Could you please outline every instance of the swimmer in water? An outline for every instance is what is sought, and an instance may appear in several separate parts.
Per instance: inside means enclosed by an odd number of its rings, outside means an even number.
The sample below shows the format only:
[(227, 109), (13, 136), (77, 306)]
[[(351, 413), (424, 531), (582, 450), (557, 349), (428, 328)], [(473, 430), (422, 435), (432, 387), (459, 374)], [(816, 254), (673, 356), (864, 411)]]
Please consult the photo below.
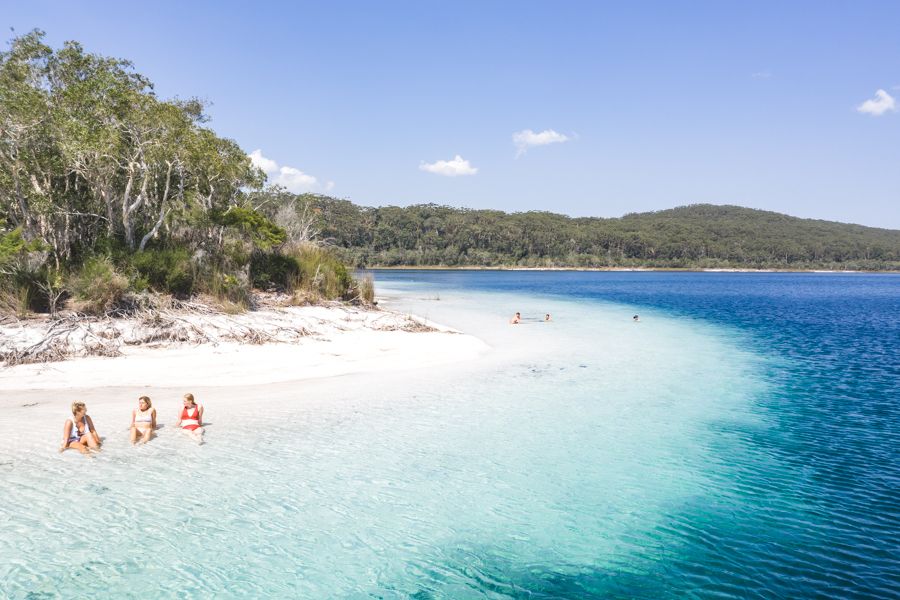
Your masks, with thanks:
[(510, 319), (509, 323), (512, 324), (520, 324), (521, 322), (521, 314), (517, 311), (514, 316)]
[(635, 314), (633, 317), (633, 322), (639, 322), (639, 315)]

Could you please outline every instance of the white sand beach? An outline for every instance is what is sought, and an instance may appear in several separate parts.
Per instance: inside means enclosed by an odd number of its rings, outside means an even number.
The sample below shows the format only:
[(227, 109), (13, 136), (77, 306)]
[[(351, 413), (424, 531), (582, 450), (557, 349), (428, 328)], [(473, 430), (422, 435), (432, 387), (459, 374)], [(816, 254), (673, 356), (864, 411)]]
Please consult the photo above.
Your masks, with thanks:
[[(78, 389), (82, 390), (111, 387), (139, 389), (250, 385), (284, 382), (365, 372), (408, 369), (447, 364), (474, 358), (489, 347), (479, 339), (419, 318), (395, 312), (335, 305), (269, 309), (237, 315), (184, 315), (182, 327), (166, 334), (174, 339), (160, 339), (152, 326), (135, 320), (119, 319), (83, 324), (66, 333), (65, 342), (74, 356), (65, 360), (0, 367), (0, 399), (15, 391)], [(45, 335), (51, 322), (21, 321), (0, 326), (0, 351), (26, 348)], [(106, 345), (104, 351), (118, 356), (90, 356), (101, 342)]]

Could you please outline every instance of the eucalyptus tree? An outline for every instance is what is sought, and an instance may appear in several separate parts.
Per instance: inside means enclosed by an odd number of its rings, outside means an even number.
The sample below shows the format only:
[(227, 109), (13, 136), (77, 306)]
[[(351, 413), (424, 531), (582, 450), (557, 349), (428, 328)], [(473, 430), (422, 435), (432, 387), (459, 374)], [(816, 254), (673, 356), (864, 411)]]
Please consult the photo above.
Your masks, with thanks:
[[(89, 53), (77, 42), (68, 42), (56, 53), (43, 42), (43, 32), (35, 31), (12, 40), (8, 51), (0, 53), (0, 215), (30, 239), (41, 239), (51, 250), (57, 263), (73, 258), (73, 253), (89, 249), (101, 236), (120, 240), (129, 251), (143, 251), (153, 239), (177, 230), (183, 232), (183, 241), (205, 243), (222, 239), (222, 226), (210, 218), (244, 202), (245, 190), (261, 187), (265, 178), (236, 143), (220, 137), (204, 126), (206, 119), (201, 101), (160, 101), (147, 77), (135, 72), (129, 61)], [(189, 233), (190, 225), (199, 225), (200, 236)]]

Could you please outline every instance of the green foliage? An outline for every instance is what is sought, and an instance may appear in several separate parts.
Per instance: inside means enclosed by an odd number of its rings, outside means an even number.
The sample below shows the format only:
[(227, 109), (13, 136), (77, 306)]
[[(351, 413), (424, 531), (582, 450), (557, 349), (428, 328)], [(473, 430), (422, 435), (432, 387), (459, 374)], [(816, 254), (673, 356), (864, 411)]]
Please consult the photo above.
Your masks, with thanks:
[(194, 288), (195, 272), (190, 253), (184, 248), (172, 248), (170, 249), (149, 249), (135, 254), (130, 257), (131, 264), (138, 274), (133, 283), (133, 288), (148, 287), (160, 292), (166, 292), (181, 296), (190, 295)]
[(202, 283), (203, 290), (218, 301), (219, 306), (228, 313), (239, 313), (248, 310), (252, 304), (249, 288), (233, 275), (214, 270), (205, 279)]
[(274, 286), (284, 289), (290, 289), (300, 273), (300, 266), (295, 258), (278, 254), (260, 252), (253, 255), (250, 262), (251, 283), (255, 287), (262, 289)]
[(325, 248), (313, 245), (304, 245), (296, 250), (293, 257), (299, 267), (299, 276), (293, 285), (294, 289), (298, 289), (311, 296), (330, 300), (351, 298), (353, 281), (345, 265), (331, 252)]
[(239, 206), (232, 206), (226, 211), (219, 213), (213, 213), (212, 218), (214, 222), (225, 227), (233, 228), (248, 236), (255, 246), (263, 250), (268, 250), (285, 242), (287, 238), (285, 231), (274, 223), (261, 213), (253, 209)]
[(346, 201), (319, 196), (311, 198), (322, 236), (333, 244), (340, 258), (357, 266), (472, 266), (595, 267), (845, 269), (900, 269), (900, 232), (831, 222), (796, 218), (776, 213), (731, 206), (697, 205), (650, 213), (627, 215), (618, 219), (574, 218), (546, 212), (508, 213), (490, 210), (472, 210), (430, 205), (372, 208), (356, 206)]
[(0, 291), (0, 311), (53, 310), (70, 293), (84, 310), (102, 313), (121, 300), (126, 273), (131, 291), (152, 290), (184, 296), (199, 292), (211, 294), (230, 307), (250, 307), (250, 286), (291, 290), (301, 285), (312, 297), (336, 298), (346, 296), (351, 283), (346, 269), (332, 253), (300, 248), (319, 236), (316, 196), (296, 196), (276, 187), (262, 192), (266, 174), (254, 167), (241, 146), (209, 129), (203, 103), (197, 99), (165, 100), (154, 94), (152, 83), (126, 60), (91, 53), (74, 40), (54, 49), (44, 43), (44, 33), (38, 30), (13, 38), (7, 51), (0, 51)]
[(79, 307), (81, 311), (91, 314), (104, 314), (117, 306), (121, 301), (129, 286), (128, 278), (117, 271), (111, 260), (106, 257), (93, 257), (85, 262), (81, 268), (69, 276), (68, 287), (79, 302)]
[[(26, 241), (23, 235), (21, 226), (5, 233), (0, 230), (0, 269), (7, 267), (14, 262), (23, 258), (30, 252), (39, 252), (45, 250), (45, 246), (38, 240)], [(0, 221), (0, 228), (4, 223)]]

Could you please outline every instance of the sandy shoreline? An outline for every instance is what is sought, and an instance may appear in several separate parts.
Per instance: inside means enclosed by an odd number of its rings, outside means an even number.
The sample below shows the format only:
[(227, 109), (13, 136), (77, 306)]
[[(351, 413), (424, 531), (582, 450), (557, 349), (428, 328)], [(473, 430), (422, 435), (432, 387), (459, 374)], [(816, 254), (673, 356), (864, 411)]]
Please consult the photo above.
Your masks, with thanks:
[[(345, 306), (271, 308), (235, 316), (222, 315), (202, 318), (186, 316), (188, 334), (178, 334), (189, 339), (176, 342), (167, 340), (158, 344), (135, 344), (132, 340), (146, 334), (137, 323), (122, 319), (102, 324), (101, 336), (123, 341), (114, 348), (120, 356), (78, 356), (62, 361), (0, 367), (0, 399), (17, 391), (113, 388), (146, 389), (259, 385), (331, 377), (356, 373), (414, 369), (458, 362), (476, 358), (489, 347), (479, 339), (422, 319), (391, 311), (362, 309)], [(0, 327), (0, 345), (6, 348), (20, 348), (34, 342), (47, 328), (34, 323), (20, 322)], [(97, 327), (88, 335), (74, 334), (74, 345), (83, 347), (97, 332)], [(247, 330), (263, 337), (267, 343), (239, 341)], [(201, 330), (204, 340), (190, 339), (190, 331)]]

